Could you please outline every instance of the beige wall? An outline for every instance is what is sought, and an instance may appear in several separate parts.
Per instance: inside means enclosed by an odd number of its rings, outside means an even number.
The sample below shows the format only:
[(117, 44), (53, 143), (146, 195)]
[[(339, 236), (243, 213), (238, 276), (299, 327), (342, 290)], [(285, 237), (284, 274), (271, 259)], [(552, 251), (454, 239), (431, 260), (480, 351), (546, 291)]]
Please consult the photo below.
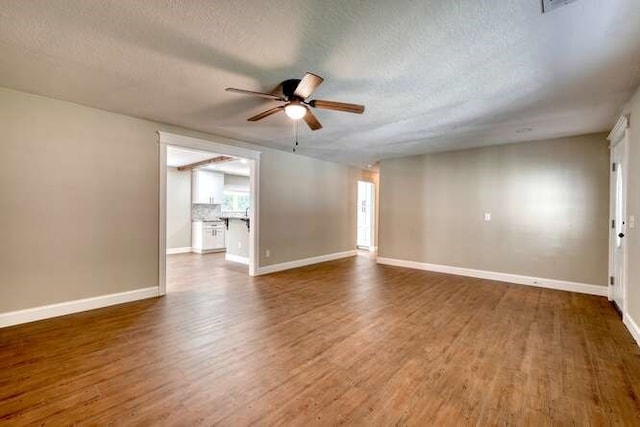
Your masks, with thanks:
[(191, 171), (179, 171), (173, 167), (167, 167), (167, 208), (166, 221), (167, 231), (167, 249), (191, 247)]
[[(504, 145), (381, 161), (379, 256), (436, 264), (562, 280), (606, 286), (608, 258), (608, 147), (605, 133), (568, 138)], [(492, 221), (484, 221), (484, 212), (491, 212)]]
[[(16, 91), (0, 88), (0, 195), (1, 228), (0, 261), (0, 313), (10, 311), (149, 287), (158, 285), (158, 233), (159, 151), (157, 130), (163, 130), (206, 139), (223, 140), (213, 136)], [(355, 190), (357, 169), (264, 148), (261, 164), (260, 266), (353, 249), (355, 245)], [(272, 258), (264, 259), (265, 248), (271, 248)]]
[(628, 268), (628, 308), (629, 314), (636, 324), (640, 326), (640, 234), (638, 231), (640, 227), (640, 88), (633, 98), (630, 105), (631, 126), (630, 133), (629, 161), (628, 170), (628, 203), (627, 210), (629, 216), (635, 216), (636, 220), (636, 229), (627, 228), (628, 260), (627, 264)]
[[(261, 160), (260, 207), (260, 266), (268, 265), (355, 249), (356, 231), (356, 189), (360, 171), (334, 163), (307, 158), (290, 153), (272, 150), (264, 153)], [(270, 257), (266, 258), (266, 249), (270, 249)]]
[(8, 311), (148, 287), (158, 285), (158, 161), (157, 124), (10, 90), (0, 89), (0, 195), (0, 211), (2, 215), (2, 240), (0, 244), (0, 312)]

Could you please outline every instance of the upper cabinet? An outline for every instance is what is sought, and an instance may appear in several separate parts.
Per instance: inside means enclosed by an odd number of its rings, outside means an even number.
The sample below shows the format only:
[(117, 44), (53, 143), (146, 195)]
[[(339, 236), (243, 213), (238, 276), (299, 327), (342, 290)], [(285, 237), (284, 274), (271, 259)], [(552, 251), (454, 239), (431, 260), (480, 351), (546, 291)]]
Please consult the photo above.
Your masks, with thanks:
[(207, 204), (223, 204), (224, 200), (224, 174), (221, 173), (203, 170), (192, 170), (192, 203)]

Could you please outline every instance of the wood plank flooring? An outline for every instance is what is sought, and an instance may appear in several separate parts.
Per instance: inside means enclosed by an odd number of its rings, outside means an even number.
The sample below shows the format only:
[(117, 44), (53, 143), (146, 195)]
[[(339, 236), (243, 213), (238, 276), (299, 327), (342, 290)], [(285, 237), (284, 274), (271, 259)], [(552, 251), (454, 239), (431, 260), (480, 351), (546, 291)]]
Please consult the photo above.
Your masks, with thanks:
[(605, 298), (377, 265), (371, 257), (360, 256), (256, 278), (248, 277), (245, 267), (225, 262), (222, 254), (169, 256), (169, 291), (167, 296), (0, 330), (0, 425), (248, 425), (564, 425), (640, 425), (640, 351)]

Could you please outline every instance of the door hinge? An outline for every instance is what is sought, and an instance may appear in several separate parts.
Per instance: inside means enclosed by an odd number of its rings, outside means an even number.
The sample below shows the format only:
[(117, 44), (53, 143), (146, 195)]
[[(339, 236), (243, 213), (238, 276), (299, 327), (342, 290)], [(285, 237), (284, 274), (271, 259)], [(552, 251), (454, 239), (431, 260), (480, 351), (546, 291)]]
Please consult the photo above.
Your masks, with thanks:
[(616, 172), (616, 163), (612, 163), (612, 172)]
[(611, 228), (614, 229), (615, 229), (615, 219), (611, 221)]
[(614, 276), (610, 276), (610, 285), (612, 285), (612, 287), (615, 283), (615, 281)]

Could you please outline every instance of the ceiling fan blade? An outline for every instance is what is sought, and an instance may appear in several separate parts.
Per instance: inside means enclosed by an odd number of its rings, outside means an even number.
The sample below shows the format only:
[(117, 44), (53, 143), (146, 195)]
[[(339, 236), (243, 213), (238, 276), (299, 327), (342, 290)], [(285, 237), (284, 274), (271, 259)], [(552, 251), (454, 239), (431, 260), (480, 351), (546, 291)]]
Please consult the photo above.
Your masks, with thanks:
[(312, 131), (314, 131), (322, 128), (321, 124), (311, 110), (307, 108), (307, 112), (303, 118), (303, 119)]
[(260, 97), (274, 100), (283, 101), (285, 100), (280, 96), (268, 93), (259, 92), (253, 91), (234, 88), (226, 88), (225, 90), (229, 92), (247, 95), (259, 96)]
[(347, 112), (361, 114), (366, 110), (364, 105), (345, 103), (331, 101), (321, 100), (313, 100), (309, 102), (309, 105), (316, 108)]
[(251, 121), (257, 121), (276, 113), (280, 111), (284, 110), (284, 106), (280, 106), (265, 111), (249, 118), (246, 120)]
[(307, 72), (302, 79), (294, 91), (294, 95), (304, 99), (308, 98), (312, 93), (324, 80), (323, 78), (319, 76), (312, 73)]

